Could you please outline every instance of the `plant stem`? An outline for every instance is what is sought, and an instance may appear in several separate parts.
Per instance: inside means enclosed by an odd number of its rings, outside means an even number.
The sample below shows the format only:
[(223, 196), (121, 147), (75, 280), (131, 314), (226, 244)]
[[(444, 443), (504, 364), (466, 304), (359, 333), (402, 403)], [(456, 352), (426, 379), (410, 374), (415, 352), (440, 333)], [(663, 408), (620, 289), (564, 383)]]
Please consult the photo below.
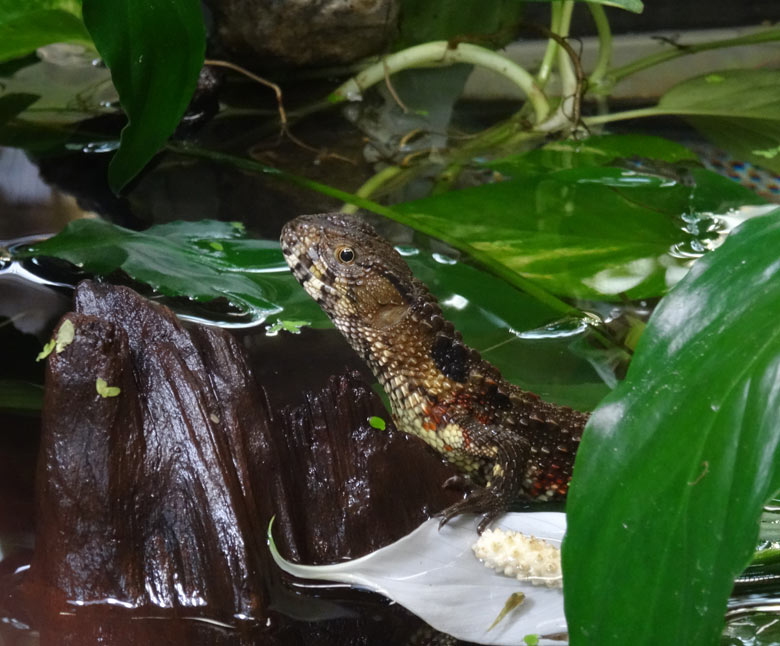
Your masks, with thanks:
[(683, 46), (679, 44), (673, 48), (642, 58), (610, 71), (609, 76), (616, 81), (620, 80), (630, 75), (647, 68), (679, 57), (714, 49), (755, 44), (780, 40), (780, 27), (753, 34), (722, 40)]
[[(393, 178), (399, 175), (403, 169), (398, 166), (388, 166), (368, 179), (354, 194), (359, 197), (368, 198), (372, 195), (383, 185)], [(341, 211), (345, 213), (355, 213), (359, 207), (353, 203), (346, 203), (341, 207)]]
[(500, 54), (479, 46), (467, 43), (460, 43), (453, 48), (447, 41), (434, 41), (399, 51), (384, 58), (382, 62), (372, 65), (347, 81), (329, 95), (328, 100), (334, 103), (350, 100), (360, 100), (362, 93), (368, 88), (384, 79), (387, 74), (392, 74), (404, 69), (423, 66), (441, 66), (459, 63), (468, 63), (489, 69), (505, 77), (521, 88), (526, 95), (534, 110), (537, 124), (543, 121), (549, 113), (550, 108), (545, 96), (533, 77), (523, 68)]
[[(558, 49), (558, 44), (554, 39), (550, 38), (547, 43), (547, 45), (543, 59), (537, 72), (537, 83), (540, 87), (544, 88), (549, 79), (556, 53)], [(554, 33), (560, 33), (561, 5), (560, 1), (551, 3), (551, 12), (550, 31)]]
[(611, 61), (612, 53), (612, 36), (609, 22), (604, 9), (602, 5), (591, 2), (587, 3), (596, 27), (599, 41), (599, 47), (597, 59), (595, 66), (588, 79), (589, 85), (589, 90), (594, 91), (603, 81)]
[[(550, 132), (557, 131), (576, 125), (575, 106), (579, 98), (577, 94), (580, 90), (578, 81), (572, 63), (569, 52), (559, 45), (557, 52), (557, 61), (561, 84), (561, 101), (555, 113), (546, 121), (538, 126), (539, 130)], [(554, 2), (560, 5), (560, 18), (558, 25), (557, 35), (564, 39), (568, 37), (574, 5), (574, 0), (565, 0), (561, 2)]]

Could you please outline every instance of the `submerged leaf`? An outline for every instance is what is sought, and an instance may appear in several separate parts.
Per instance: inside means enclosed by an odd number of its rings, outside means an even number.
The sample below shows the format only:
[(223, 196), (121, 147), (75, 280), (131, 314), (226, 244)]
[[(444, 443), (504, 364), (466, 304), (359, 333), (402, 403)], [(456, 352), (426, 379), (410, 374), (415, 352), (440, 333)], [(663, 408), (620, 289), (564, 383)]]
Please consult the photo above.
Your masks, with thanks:
[(753, 555), (763, 503), (780, 488), (780, 329), (777, 322), (780, 299), (780, 209), (773, 214), (750, 220), (734, 231), (720, 248), (701, 259), (658, 307), (640, 338), (626, 379), (594, 412), (579, 448), (567, 505), (569, 529), (562, 553), (571, 644), (626, 645), (685, 644), (689, 646), (716, 644), (733, 581)]
[[(284, 560), (275, 548), (269, 527), (269, 543), (275, 562), (288, 573), (304, 578), (346, 583), (376, 591), (404, 606), (437, 629), (464, 640), (487, 644), (518, 644), (527, 634), (541, 634), (540, 644), (555, 644), (544, 635), (566, 632), (566, 626), (562, 610), (563, 597), (560, 590), (534, 586), (496, 573), (484, 567), (472, 554), (472, 545), (477, 538), (475, 517), (458, 517), (439, 530), (439, 519), (430, 519), (409, 535), (382, 549), (352, 561), (322, 566), (301, 565)], [(561, 513), (508, 513), (496, 523), (503, 527), (541, 538), (553, 544), (560, 544), (565, 528), (565, 515)], [(494, 621), (506, 606), (508, 597), (519, 592), (525, 594), (526, 602), (508, 618), (493, 627)]]

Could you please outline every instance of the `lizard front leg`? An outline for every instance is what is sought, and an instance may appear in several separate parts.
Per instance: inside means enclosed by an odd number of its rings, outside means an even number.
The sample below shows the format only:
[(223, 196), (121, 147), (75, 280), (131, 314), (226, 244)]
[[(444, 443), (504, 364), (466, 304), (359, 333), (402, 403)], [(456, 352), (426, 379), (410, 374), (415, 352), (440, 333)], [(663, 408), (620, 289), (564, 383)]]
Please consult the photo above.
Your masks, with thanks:
[(525, 438), (506, 429), (493, 425), (484, 424), (472, 418), (460, 418), (450, 422), (459, 425), (468, 440), (460, 450), (481, 466), (477, 469), (485, 483), (471, 490), (464, 499), (448, 507), (441, 513), (440, 528), (457, 515), (468, 513), (482, 514), (478, 528), (479, 534), (483, 532), (495, 518), (505, 511), (512, 503), (523, 497), (522, 481), (530, 458), (530, 443)]

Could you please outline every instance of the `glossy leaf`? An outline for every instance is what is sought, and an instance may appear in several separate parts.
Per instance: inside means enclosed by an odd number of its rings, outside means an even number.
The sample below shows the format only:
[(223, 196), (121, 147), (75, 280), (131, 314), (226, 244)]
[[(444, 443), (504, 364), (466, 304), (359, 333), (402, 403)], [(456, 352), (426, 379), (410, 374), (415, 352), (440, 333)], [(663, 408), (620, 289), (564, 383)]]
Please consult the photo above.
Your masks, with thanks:
[[(538, 586), (499, 574), (487, 568), (473, 555), (472, 546), (477, 541), (476, 520), (473, 516), (461, 516), (439, 529), (439, 520), (433, 517), (405, 537), (388, 546), (360, 558), (331, 565), (309, 566), (284, 560), (273, 545), (272, 527), (269, 527), (269, 542), (274, 560), (283, 570), (298, 577), (346, 583), (375, 591), (402, 605), (437, 629), (469, 642), (515, 646), (528, 634), (541, 635), (540, 644), (552, 646), (559, 642), (544, 635), (564, 633), (566, 628), (562, 610), (563, 596), (560, 589)], [(505, 514), (495, 525), (542, 539), (555, 546), (559, 545), (565, 529), (565, 514), (551, 512)], [(519, 591), (525, 595), (524, 602), (506, 613), (502, 620), (493, 626), (511, 596)]]
[(626, 379), (594, 412), (581, 443), (567, 505), (569, 527), (563, 553), (564, 579), (571, 643), (631, 646), (666, 644), (709, 645), (717, 642), (733, 580), (751, 559), (763, 503), (780, 487), (780, 339), (777, 316), (780, 299), (780, 209), (772, 214), (743, 223), (720, 248), (698, 261), (689, 274), (660, 302), (639, 342)]
[(139, 172), (164, 144), (178, 124), (193, 94), (204, 59), (205, 45), (205, 32), (200, 4), (197, 0), (168, 0), (161, 2), (150, 0), (84, 0), (83, 12), (85, 23), (101, 56), (111, 71), (113, 82), (129, 121), (122, 133), (120, 147), (109, 166), (109, 185), (117, 193)]
[(0, 62), (22, 56), (34, 51), (39, 47), (56, 42), (75, 42), (90, 45), (91, 40), (81, 19), (80, 3), (75, 0), (0, 0)]
[[(563, 296), (617, 301), (661, 296), (684, 274), (692, 258), (717, 245), (734, 220), (756, 214), (757, 210), (734, 211), (742, 206), (764, 204), (764, 199), (720, 175), (697, 167), (678, 144), (663, 145), (654, 139), (594, 137), (578, 143), (555, 143), (540, 150), (489, 163), (505, 180), (393, 206), (394, 210), (405, 214), (425, 230), (454, 238), (549, 291)], [(640, 157), (646, 151), (661, 159)], [(635, 156), (622, 156), (633, 148)]]
[[(92, 273), (105, 276), (120, 269), (133, 279), (145, 283), (161, 294), (172, 297), (183, 296), (202, 302), (223, 298), (250, 316), (238, 318), (238, 322), (259, 323), (268, 316), (282, 312), (281, 302), (295, 304), (295, 315), (308, 314), (307, 320), (324, 319), (319, 309), (301, 290), (282, 259), (278, 244), (266, 241), (245, 239), (242, 226), (216, 221), (176, 222), (153, 226), (143, 232), (134, 232), (98, 219), (81, 219), (71, 223), (58, 235), (17, 255), (50, 255), (69, 261)], [(220, 244), (221, 250), (213, 248), (214, 241)]]
[(658, 105), (659, 110), (687, 116), (692, 124), (715, 142), (738, 157), (780, 173), (780, 155), (769, 158), (754, 154), (754, 150), (768, 149), (780, 145), (780, 69), (737, 69), (712, 73), (684, 81), (673, 88), (663, 96)]

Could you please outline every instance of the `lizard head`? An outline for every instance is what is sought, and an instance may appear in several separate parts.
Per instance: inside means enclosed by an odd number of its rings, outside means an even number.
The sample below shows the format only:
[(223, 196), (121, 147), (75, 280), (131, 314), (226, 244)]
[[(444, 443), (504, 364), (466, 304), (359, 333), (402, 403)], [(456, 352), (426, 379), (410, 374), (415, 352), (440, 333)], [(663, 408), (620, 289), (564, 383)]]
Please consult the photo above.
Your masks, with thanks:
[(281, 245), (286, 261), (303, 287), (330, 317), (338, 328), (349, 337), (356, 334), (356, 328), (386, 329), (401, 321), (411, 308), (416, 282), (410, 269), (398, 252), (359, 217), (338, 213), (301, 216), (287, 223), (282, 230)]

